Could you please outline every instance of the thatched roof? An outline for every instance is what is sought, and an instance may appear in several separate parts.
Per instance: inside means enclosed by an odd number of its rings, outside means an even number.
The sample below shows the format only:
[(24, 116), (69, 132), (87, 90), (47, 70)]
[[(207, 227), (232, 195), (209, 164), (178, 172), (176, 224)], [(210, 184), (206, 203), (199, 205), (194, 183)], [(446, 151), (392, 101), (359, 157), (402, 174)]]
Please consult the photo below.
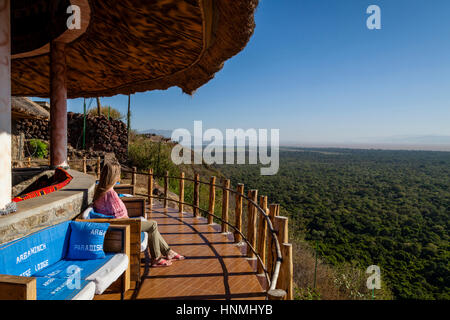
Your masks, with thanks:
[(48, 111), (43, 108), (43, 107), (27, 98), (23, 97), (12, 97), (11, 102), (11, 113), (13, 118), (19, 118), (42, 119), (49, 119), (50, 115)]
[[(221, 69), (225, 61), (240, 52), (246, 45), (254, 31), (254, 12), (258, 4), (258, 0), (96, 0), (89, 0), (90, 21), (85, 32), (75, 40), (67, 44), (66, 52), (68, 80), (67, 84), (68, 98), (106, 96), (139, 92), (158, 89), (164, 90), (173, 86), (178, 86), (186, 93), (190, 94), (213, 78), (215, 73)], [(12, 67), (12, 95), (49, 97), (49, 54), (41, 50), (40, 55), (28, 57), (16, 58), (13, 54)]]

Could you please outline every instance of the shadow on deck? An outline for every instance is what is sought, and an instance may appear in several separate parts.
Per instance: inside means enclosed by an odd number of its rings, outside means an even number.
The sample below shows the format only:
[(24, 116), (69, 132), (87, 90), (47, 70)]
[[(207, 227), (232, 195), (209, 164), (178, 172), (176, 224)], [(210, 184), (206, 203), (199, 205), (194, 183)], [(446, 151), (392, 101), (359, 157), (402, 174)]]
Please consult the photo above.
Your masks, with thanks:
[[(233, 236), (221, 233), (219, 225), (208, 225), (205, 218), (194, 218), (192, 214), (185, 213), (181, 216), (175, 209), (154, 207), (150, 219), (156, 220), (161, 234), (173, 249), (186, 257), (184, 261), (176, 261), (169, 267), (151, 268), (148, 255), (142, 261), (142, 278), (140, 287), (136, 290), (131, 288), (125, 295), (125, 300), (174, 300), (235, 299), (250, 299), (263, 300), (267, 297), (263, 286), (265, 278), (257, 275), (254, 266), (256, 260), (248, 260), (244, 255), (245, 246), (238, 246), (233, 243)], [(120, 300), (120, 294), (105, 293), (100, 296), (96, 296), (95, 300)]]

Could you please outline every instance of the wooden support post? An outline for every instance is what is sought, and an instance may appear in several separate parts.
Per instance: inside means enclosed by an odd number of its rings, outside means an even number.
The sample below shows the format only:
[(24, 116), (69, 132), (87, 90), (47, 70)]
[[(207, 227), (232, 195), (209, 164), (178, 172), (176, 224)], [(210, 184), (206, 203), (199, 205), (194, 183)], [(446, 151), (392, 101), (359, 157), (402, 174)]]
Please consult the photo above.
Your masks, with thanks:
[(82, 161), (83, 173), (86, 174), (87, 172), (87, 161), (86, 156), (84, 156)]
[(288, 243), (281, 243), (281, 249), (283, 261), (281, 265), (280, 272), (278, 280), (278, 288), (283, 290), (287, 293), (285, 297), (286, 300), (293, 300), (293, 265), (292, 248), (292, 244)]
[(283, 216), (276, 216), (274, 220), (274, 228), (277, 233), (279, 243), (281, 244), (289, 242), (288, 237), (288, 218)]
[(229, 218), (229, 195), (230, 181), (229, 179), (225, 179), (223, 184), (222, 201), (222, 232), (227, 234), (228, 230), (228, 223), (227, 225)]
[(195, 217), (199, 217), (199, 196), (200, 182), (199, 184), (200, 178), (198, 173), (195, 173), (194, 178), (194, 192), (193, 199), (194, 209), (193, 207), (194, 215)]
[(138, 168), (134, 167), (132, 169), (132, 175), (131, 179), (132, 177), (131, 184), (134, 186), (136, 186), (137, 178), (136, 180), (137, 176), (137, 169)]
[(185, 180), (184, 182), (185, 177), (185, 173), (183, 172), (181, 172), (181, 178), (179, 184), (179, 213), (182, 214), (183, 212), (184, 206), (183, 201), (184, 203), (184, 186)]
[(149, 212), (152, 213), (153, 199), (153, 186), (154, 182), (153, 179), (153, 170), (154, 169), (150, 168), (148, 174), (148, 194), (149, 208)]
[[(263, 274), (264, 272), (264, 268), (266, 264), (266, 246), (267, 226), (267, 222), (264, 216), (259, 214), (258, 237), (258, 248), (257, 250), (262, 262), (258, 264), (258, 274)], [(268, 215), (269, 211), (267, 207), (267, 196), (261, 197), (262, 199), (262, 207), (261, 207), (264, 211), (264, 213)]]
[(27, 167), (30, 168), (31, 166), (31, 159), (29, 156), (27, 159)]
[[(248, 201), (248, 221), (247, 234), (248, 232), (247, 238), (250, 245), (254, 248), (256, 248), (256, 236), (255, 238), (256, 230), (256, 219), (255, 208), (252, 202)], [(250, 190), (248, 194), (248, 198), (252, 200), (252, 201), (256, 203), (257, 201), (258, 190)], [(253, 258), (256, 256), (255, 255), (252, 251), (248, 245), (247, 250), (247, 257), (249, 258)]]
[(97, 178), (100, 179), (101, 173), (101, 159), (99, 156), (97, 159)]
[[(275, 243), (273, 239), (272, 234), (268, 234), (268, 242), (267, 263), (267, 269), (269, 273), (269, 277), (271, 278), (273, 274), (273, 270), (275, 263), (275, 259), (276, 255), (275, 250)], [(277, 205), (273, 204), (269, 205), (269, 218), (272, 224), (273, 227), (274, 225), (274, 220), (277, 208)]]
[(279, 289), (275, 289), (273, 290), (269, 290), (268, 293), (268, 300), (283, 300), (286, 295), (286, 292), (283, 290)]
[(0, 300), (36, 300), (37, 297), (36, 292), (36, 278), (31, 277), (27, 277), (7, 275), (0, 275)]
[(259, 199), (259, 206), (262, 208), (266, 207), (267, 209), (267, 196), (260, 196)]
[(215, 189), (216, 177), (212, 176), (210, 180), (209, 202), (209, 211), (210, 215), (208, 215), (208, 224), (212, 224), (213, 222), (213, 217), (215, 210)]
[(4, 209), (11, 201), (12, 195), (12, 171), (11, 162), (12, 158), (11, 153), (11, 13), (10, 0), (0, 1), (0, 89), (0, 174), (0, 209)]
[(167, 171), (165, 172), (164, 181), (164, 208), (168, 208), (168, 195), (169, 177), (169, 171)]
[[(286, 291), (286, 295), (285, 299), (289, 300), (293, 300), (293, 267), (292, 246), (289, 242), (288, 231), (288, 218), (281, 216), (274, 216), (274, 228), (277, 233), (278, 240), (280, 244), (280, 246), (283, 262), (282, 262), (278, 279), (277, 288)], [(275, 214), (277, 214), (277, 209), (279, 213), (279, 206), (275, 206)]]
[(49, 53), (50, 63), (50, 120), (49, 124), (50, 132), (50, 149), (51, 167), (67, 167), (67, 75), (65, 43), (57, 41), (51, 41), (50, 44), (50, 55)]
[[(236, 199), (235, 204), (235, 225), (236, 229), (242, 232), (242, 219), (243, 203), (244, 185), (242, 184), (238, 184), (237, 187)], [(234, 238), (235, 243), (240, 243), (242, 240), (242, 235), (235, 231)]]

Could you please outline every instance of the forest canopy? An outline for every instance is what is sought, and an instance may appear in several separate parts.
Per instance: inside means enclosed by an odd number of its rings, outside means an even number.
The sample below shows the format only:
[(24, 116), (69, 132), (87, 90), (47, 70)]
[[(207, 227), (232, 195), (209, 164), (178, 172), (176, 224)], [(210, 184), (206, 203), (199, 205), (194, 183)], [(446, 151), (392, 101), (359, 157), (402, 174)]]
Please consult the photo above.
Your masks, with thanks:
[(394, 151), (337, 149), (290, 149), (280, 149), (280, 170), (276, 176), (260, 176), (258, 165), (222, 165), (217, 167), (226, 176), (231, 177), (233, 184), (244, 181), (246, 185), (259, 190), (261, 194), (267, 195), (272, 202), (281, 204), (284, 214), (289, 216), (297, 235), (309, 241), (318, 241), (319, 253), (326, 262), (335, 265), (346, 262), (357, 263), (363, 270), (373, 264), (380, 266), (384, 278), (398, 299), (450, 299), (449, 237), (450, 197), (450, 152)]

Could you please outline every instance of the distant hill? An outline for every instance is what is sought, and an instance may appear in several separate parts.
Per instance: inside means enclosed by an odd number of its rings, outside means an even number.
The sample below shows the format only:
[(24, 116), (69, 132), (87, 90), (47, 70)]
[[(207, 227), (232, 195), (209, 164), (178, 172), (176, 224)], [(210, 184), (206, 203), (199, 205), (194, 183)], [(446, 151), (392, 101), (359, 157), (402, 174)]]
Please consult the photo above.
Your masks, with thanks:
[(385, 138), (376, 137), (356, 138), (349, 142), (344, 142), (340, 143), (336, 142), (322, 143), (311, 143), (289, 142), (284, 142), (280, 145), (287, 147), (316, 148), (363, 149), (395, 150), (406, 150), (439, 151), (450, 151), (450, 136), (430, 135), (418, 135), (414, 136), (408, 135), (396, 135), (398, 136), (384, 137)]
[(450, 145), (450, 136), (424, 135), (426, 136), (395, 136), (389, 139), (387, 139), (383, 142), (403, 143), (408, 144), (429, 144), (436, 145), (445, 144)]
[(166, 138), (171, 138), (172, 132), (172, 130), (166, 130), (150, 129), (146, 129), (148, 130), (139, 131), (140, 134), (154, 134), (165, 137)]

